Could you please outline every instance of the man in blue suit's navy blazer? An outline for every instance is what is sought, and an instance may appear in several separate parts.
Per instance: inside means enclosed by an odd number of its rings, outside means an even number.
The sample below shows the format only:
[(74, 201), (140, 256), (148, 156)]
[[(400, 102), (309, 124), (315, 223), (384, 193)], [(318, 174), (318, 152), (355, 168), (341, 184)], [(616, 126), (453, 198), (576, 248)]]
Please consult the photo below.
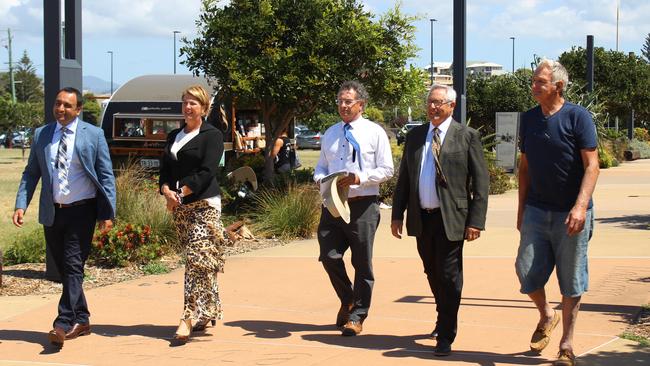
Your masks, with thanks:
[(58, 307), (58, 315), (48, 336), (51, 343), (61, 347), (66, 339), (71, 339), (90, 333), (89, 313), (83, 290), (84, 264), (89, 254), (96, 221), (101, 229), (110, 229), (115, 215), (115, 182), (108, 147), (102, 129), (82, 121), (78, 118), (83, 105), (82, 94), (75, 88), (63, 88), (57, 95), (53, 110), (56, 121), (36, 129), (27, 165), (23, 173), (17, 194), (13, 222), (18, 227), (22, 227), (24, 214), (31, 200), (38, 182), (42, 178), (39, 207), (39, 221), (44, 227), (46, 244), (50, 250), (62, 279), (63, 290)]

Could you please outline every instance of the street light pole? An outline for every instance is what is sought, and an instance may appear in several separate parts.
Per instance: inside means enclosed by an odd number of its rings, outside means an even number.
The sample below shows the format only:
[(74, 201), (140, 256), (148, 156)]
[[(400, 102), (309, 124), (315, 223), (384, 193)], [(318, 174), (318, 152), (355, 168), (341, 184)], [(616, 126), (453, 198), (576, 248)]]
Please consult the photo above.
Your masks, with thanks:
[(112, 97), (113, 91), (113, 51), (107, 51), (108, 54), (110, 54), (110, 82), (111, 88), (110, 86), (111, 95)]
[(431, 83), (432, 87), (434, 83), (434, 22), (438, 20), (431, 17), (430, 21), (431, 27), (431, 48), (430, 63), (431, 71), (430, 73)]
[(174, 30), (173, 33), (173, 73), (176, 74), (176, 34), (181, 32), (179, 31)]
[(510, 37), (510, 38), (512, 41), (512, 72), (514, 75), (515, 69), (515, 37)]

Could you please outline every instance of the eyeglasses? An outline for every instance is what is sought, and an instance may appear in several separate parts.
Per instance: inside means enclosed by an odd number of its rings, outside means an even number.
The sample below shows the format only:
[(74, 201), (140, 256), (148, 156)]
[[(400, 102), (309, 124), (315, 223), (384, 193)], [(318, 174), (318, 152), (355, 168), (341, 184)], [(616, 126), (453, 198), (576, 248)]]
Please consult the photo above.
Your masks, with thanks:
[(431, 105), (437, 108), (438, 108), (444, 105), (451, 103), (451, 101), (444, 101), (434, 100), (430, 100), (429, 103)]
[(352, 106), (361, 100), (338, 100), (337, 98), (336, 103), (337, 105), (341, 106), (348, 106), (346, 107)]

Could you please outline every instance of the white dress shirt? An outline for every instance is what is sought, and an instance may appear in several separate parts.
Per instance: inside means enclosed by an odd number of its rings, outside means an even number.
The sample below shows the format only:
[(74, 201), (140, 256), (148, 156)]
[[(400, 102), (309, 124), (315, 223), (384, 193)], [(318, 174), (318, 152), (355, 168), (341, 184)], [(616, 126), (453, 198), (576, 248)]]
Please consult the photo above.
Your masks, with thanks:
[(50, 162), (54, 174), (54, 178), (52, 182), (53, 196), (55, 203), (67, 204), (82, 200), (96, 197), (97, 192), (97, 188), (84, 169), (77, 154), (75, 154), (75, 143), (77, 134), (78, 118), (65, 127), (71, 131), (67, 133), (66, 163), (68, 166), (68, 178), (69, 192), (66, 196), (61, 192), (57, 176), (56, 160), (63, 127), (58, 121), (57, 123), (50, 147)]
[(318, 182), (327, 175), (341, 171), (351, 172), (359, 177), (360, 185), (351, 185), (348, 197), (379, 195), (379, 184), (389, 179), (393, 174), (393, 163), (390, 145), (387, 135), (380, 125), (361, 117), (350, 122), (350, 131), (360, 146), (361, 154), (361, 170), (357, 160), (353, 160), (353, 148), (345, 138), (344, 129), (344, 121), (329, 127), (321, 138), (321, 150), (320, 157), (315, 169), (314, 180)]
[[(433, 156), (432, 147), (433, 132), (434, 128), (433, 124), (429, 123), (429, 128), (422, 154), (418, 190), (421, 209), (431, 209), (440, 207), (440, 201), (437, 192), (436, 183), (436, 176), (435, 161)], [(452, 117), (448, 117), (445, 121), (438, 126), (441, 145), (442, 146), (447, 131), (452, 121)]]

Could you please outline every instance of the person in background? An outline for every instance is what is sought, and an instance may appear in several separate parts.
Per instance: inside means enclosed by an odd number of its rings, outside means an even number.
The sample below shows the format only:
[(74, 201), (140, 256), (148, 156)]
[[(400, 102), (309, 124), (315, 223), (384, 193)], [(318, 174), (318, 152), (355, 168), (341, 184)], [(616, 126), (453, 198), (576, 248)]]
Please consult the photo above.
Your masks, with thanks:
[(203, 121), (210, 108), (210, 100), (207, 92), (199, 85), (188, 87), (182, 94), (184, 122), (180, 129), (172, 130), (168, 136), (161, 165), (159, 182), (161, 194), (165, 197), (167, 209), (172, 212), (179, 240), (185, 251), (184, 309), (174, 339), (181, 344), (187, 342), (192, 331), (203, 331), (210, 322), (214, 326), (217, 318), (221, 318), (222, 312), (217, 281), (217, 273), (222, 272), (225, 260), (223, 246), (227, 243), (220, 217), (221, 209), (220, 188), (216, 177), (218, 165), (224, 149), (223, 136), (218, 129)]
[(274, 160), (274, 167), (276, 173), (284, 173), (288, 172), (292, 169), (291, 162), (291, 152), (292, 148), (290, 139), (288, 136), (287, 130), (285, 128), (281, 133), (274, 143), (273, 148), (271, 152), (271, 156)]

